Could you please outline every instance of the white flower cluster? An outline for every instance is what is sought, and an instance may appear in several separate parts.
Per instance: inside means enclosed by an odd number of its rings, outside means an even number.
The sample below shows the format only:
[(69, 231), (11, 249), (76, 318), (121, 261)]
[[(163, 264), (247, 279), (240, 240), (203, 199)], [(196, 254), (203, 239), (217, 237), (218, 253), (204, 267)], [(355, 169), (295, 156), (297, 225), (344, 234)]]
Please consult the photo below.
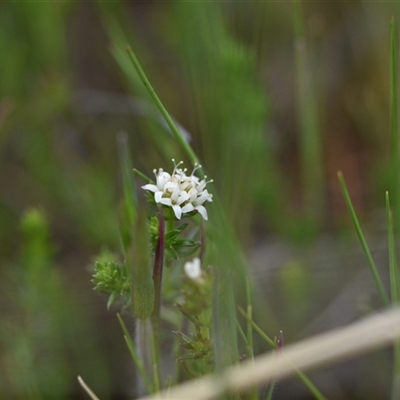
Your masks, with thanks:
[(207, 212), (203, 204), (212, 201), (212, 196), (205, 187), (211, 181), (201, 180), (194, 175), (195, 171), (201, 167), (201, 165), (196, 164), (190, 176), (186, 175), (187, 169), (178, 168), (182, 163), (175, 164), (174, 158), (173, 160), (175, 167), (171, 175), (161, 168), (153, 171), (156, 177), (156, 184), (147, 184), (141, 187), (145, 190), (153, 192), (155, 202), (172, 208), (177, 219), (181, 219), (182, 215), (197, 210), (206, 221), (208, 218)]

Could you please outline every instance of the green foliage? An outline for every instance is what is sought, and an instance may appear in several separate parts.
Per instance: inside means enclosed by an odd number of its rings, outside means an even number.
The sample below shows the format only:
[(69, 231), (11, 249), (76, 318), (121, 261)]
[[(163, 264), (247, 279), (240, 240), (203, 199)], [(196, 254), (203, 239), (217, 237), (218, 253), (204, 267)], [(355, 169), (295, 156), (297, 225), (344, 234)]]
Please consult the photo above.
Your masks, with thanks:
[[(13, 279), (10, 283), (19, 282), (16, 290), (4, 292), (3, 302), (8, 305), (9, 310), (5, 310), (0, 325), (0, 346), (3, 350), (0, 371), (0, 386), (2, 394), (7, 393), (14, 398), (54, 398), (65, 399), (69, 398), (71, 380), (75, 379), (76, 373), (70, 368), (71, 363), (86, 374), (91, 375), (92, 362), (96, 363), (96, 376), (102, 377), (102, 381), (97, 387), (103, 391), (107, 391), (108, 379), (103, 359), (96, 348), (97, 340), (93, 336), (91, 320), (84, 317), (85, 313), (79, 300), (72, 306), (66, 290), (65, 282), (61, 272), (55, 264), (56, 246), (52, 238), (52, 232), (44, 212), (37, 208), (31, 208), (21, 217), (20, 228), (22, 234), (20, 258), (9, 273)], [(18, 318), (10, 318), (10, 311), (18, 314)], [(79, 341), (70, 342), (71, 338), (81, 336)]]
[[(242, 302), (248, 263), (241, 248), (266, 237), (309, 245), (322, 231), (337, 238), (337, 227), (348, 226), (334, 174), (341, 168), (354, 195), (351, 203), (343, 179), (340, 183), (384, 305), (397, 302), (400, 295), (396, 256), (400, 202), (396, 44), (395, 19), (391, 21), (390, 42), (382, 33), (391, 15), (399, 16), (396, 4), (339, 2), (315, 6), (294, 2), (168, 2), (141, 6), (136, 2), (100, 2), (78, 6), (74, 1), (49, 2), (2, 2), (0, 20), (0, 78), (0, 298), (2, 306), (1, 345), (5, 352), (0, 369), (0, 389), (12, 387), (24, 398), (43, 398), (52, 391), (67, 398), (77, 369), (90, 370), (99, 386), (107, 387), (108, 375), (97, 342), (98, 333), (89, 326), (94, 320), (92, 293), (82, 286), (82, 262), (104, 245), (121, 252), (121, 265), (111, 255), (99, 258), (92, 278), (97, 290), (108, 294), (108, 307), (118, 300), (138, 317), (145, 318), (152, 312), (154, 299), (152, 275), (153, 260), (159, 235), (156, 216), (141, 224), (150, 214), (140, 203), (129, 157), (132, 152), (135, 166), (147, 172), (173, 157), (203, 161), (208, 174), (214, 178), (215, 203), (210, 205), (210, 223), (200, 229), (195, 215), (188, 224), (174, 224), (165, 207), (165, 261), (168, 267), (163, 288), (174, 292), (164, 298), (163, 311), (174, 312), (191, 323), (189, 331), (174, 325), (189, 360), (198, 363), (212, 342), (215, 361), (221, 368), (238, 360), (235, 313), (237, 304)], [(302, 332), (305, 323), (315, 317), (309, 312), (332, 302), (332, 295), (316, 299), (313, 292), (324, 293), (326, 284), (300, 256), (285, 264), (266, 283), (279, 288), (266, 293), (268, 301), (257, 293), (266, 290), (255, 285), (255, 293), (248, 305), (268, 333), (287, 325), (285, 332)], [(375, 227), (369, 213), (382, 206), (382, 192), (388, 190), (387, 207), (391, 296), (387, 296), (384, 273), (374, 251), (380, 245), (368, 237)], [(212, 294), (179, 276), (182, 259), (198, 252), (215, 273)], [(355, 265), (344, 275), (326, 271), (335, 275), (335, 287), (340, 288), (356, 269)], [(82, 101), (82, 88), (108, 89)], [(110, 38), (110, 44), (101, 41), (100, 18)], [(400, 355), (397, 343), (394, 365), (398, 377)], [(121, 161), (122, 183), (118, 177), (117, 152)], [(122, 129), (128, 133), (119, 135), (117, 148), (114, 136)], [(195, 331), (207, 325), (210, 335)], [(358, 15), (357, 26), (351, 23), (350, 15)], [(78, 368), (69, 361), (84, 358)], [(112, 90), (122, 97), (114, 104)], [(181, 316), (171, 304), (178, 300)], [(209, 367), (190, 372), (197, 376)], [(129, 44), (138, 56), (125, 49)], [(208, 296), (214, 299), (211, 313)], [(114, 70), (116, 79), (107, 79)], [(113, 66), (108, 47), (116, 62)], [(390, 67), (386, 61), (390, 50)]]
[(113, 261), (104, 262), (96, 262), (92, 282), (95, 286), (94, 289), (101, 291), (110, 295), (107, 304), (108, 309), (120, 295), (123, 299), (123, 303), (125, 307), (130, 303), (131, 282), (126, 269), (126, 265), (121, 265)]
[[(187, 257), (195, 253), (198, 249), (201, 243), (198, 241), (185, 238), (182, 238), (181, 235), (189, 225), (188, 223), (184, 223), (167, 232), (165, 236), (165, 256), (167, 261), (177, 260), (182, 257)], [(158, 238), (158, 222), (157, 217), (153, 216), (150, 219), (149, 226), (151, 241), (152, 252), (154, 255), (156, 247)]]
[(139, 210), (134, 229), (134, 234), (133, 239), (132, 250), (128, 252), (128, 260), (130, 260), (132, 272), (132, 291), (133, 311), (136, 317), (143, 319), (148, 318), (153, 313), (155, 301), (155, 285), (153, 281), (154, 274), (151, 263), (149, 237), (147, 229), (147, 221), (145, 215), (144, 210)]
[(183, 302), (176, 305), (183, 316), (193, 323), (195, 332), (189, 336), (179, 331), (174, 332), (179, 339), (181, 345), (186, 352), (179, 356), (178, 360), (184, 363), (186, 369), (191, 376), (200, 376), (212, 371), (214, 367), (214, 360), (213, 345), (211, 337), (212, 309), (212, 289), (213, 285), (212, 278), (212, 270), (209, 269), (202, 272), (198, 278), (194, 279), (185, 276), (183, 282), (181, 293), (183, 297)]

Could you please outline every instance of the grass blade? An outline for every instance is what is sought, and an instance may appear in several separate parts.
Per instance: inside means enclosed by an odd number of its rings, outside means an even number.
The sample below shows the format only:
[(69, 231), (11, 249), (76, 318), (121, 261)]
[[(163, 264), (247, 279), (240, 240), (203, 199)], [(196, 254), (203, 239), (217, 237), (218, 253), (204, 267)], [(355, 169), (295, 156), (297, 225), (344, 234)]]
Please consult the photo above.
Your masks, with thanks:
[(246, 277), (246, 287), (247, 309), (246, 311), (247, 315), (247, 356), (252, 359), (254, 358), (253, 345), (253, 327), (251, 323), (253, 321), (252, 298), (251, 281), (250, 277)]
[(315, 72), (312, 67), (310, 60), (310, 49), (304, 35), (303, 19), (301, 11), (301, 2), (293, 2), (294, 12), (295, 47), (296, 72), (298, 116), (300, 124), (300, 156), (301, 174), (305, 216), (309, 224), (311, 231), (316, 228), (321, 216), (316, 214), (316, 210), (324, 211), (324, 195), (322, 170), (323, 159), (321, 139), (318, 124), (318, 110), (315, 89)]
[[(326, 400), (326, 398), (312, 382), (304, 373), (300, 370), (285, 356), (288, 362), (293, 366), (293, 370), (295, 371), (297, 375), (300, 379), (315, 397), (320, 400)], [(239, 306), (239, 312), (244, 316), (247, 321), (261, 337), (263, 339), (270, 345), (275, 349), (277, 348), (277, 344), (269, 338), (255, 322), (249, 318), (248, 314)], [(272, 394), (274, 383), (273, 383), (268, 392), (267, 398), (269, 398)], [(281, 352), (277, 353), (281, 355), (285, 355)]]
[(372, 274), (380, 296), (383, 303), (387, 307), (390, 303), (389, 298), (387, 294), (383, 284), (377, 268), (370, 251), (367, 243), (364, 236), (361, 226), (359, 222), (351, 200), (345, 181), (343, 175), (341, 171), (338, 172), (338, 177), (340, 185), (344, 198), (352, 219), (358, 237), (362, 248), (368, 262), (368, 265)]
[(130, 353), (139, 373), (142, 378), (148, 393), (153, 393), (153, 388), (149, 379), (148, 378), (143, 365), (136, 350), (135, 346), (131, 338), (131, 336), (122, 318), (118, 312), (117, 317), (122, 329), (124, 334), (124, 338)]
[(264, 332), (253, 320), (249, 319), (249, 318), (246, 312), (239, 306), (238, 309), (242, 316), (246, 319), (248, 323), (250, 323), (255, 331), (259, 334), (261, 338), (265, 341), (274, 349), (278, 348), (277, 347), (276, 343), (265, 334)]
[(165, 108), (152, 86), (140, 64), (135, 54), (131, 48), (127, 45), (127, 51), (136, 71), (141, 79), (149, 94), (158, 108), (172, 132), (175, 138), (187, 155), (193, 164), (198, 163), (198, 159), (196, 155), (191, 147), (185, 139), (183, 135)]
[(395, 40), (395, 30), (394, 17), (392, 17), (390, 27), (390, 133), (391, 155), (390, 178), (390, 191), (392, 198), (392, 202), (398, 219), (400, 217), (399, 178), (399, 174), (400, 160), (399, 155), (398, 120), (397, 97), (396, 63)]
[(299, 369), (294, 366), (286, 356), (283, 352), (282, 354), (293, 367), (294, 370), (299, 378), (303, 383), (310, 391), (313, 395), (314, 395), (315, 399), (322, 400), (327, 400), (327, 399), (319, 390), (309, 378)]
[[(392, 304), (396, 304), (399, 300), (399, 289), (400, 289), (395, 247), (395, 239), (393, 223), (393, 213), (390, 206), (389, 192), (386, 192), (386, 209), (388, 229), (388, 241), (389, 263), (391, 293)], [(394, 345), (393, 373), (391, 398), (394, 400), (400, 398), (400, 342), (396, 341)]]
[(399, 275), (397, 267), (396, 255), (395, 246), (395, 239), (393, 221), (393, 213), (391, 209), (390, 204), (389, 194), (390, 193), (386, 192), (386, 213), (388, 228), (388, 242), (389, 262), (390, 278), (391, 294), (391, 298), (393, 305), (399, 301)]

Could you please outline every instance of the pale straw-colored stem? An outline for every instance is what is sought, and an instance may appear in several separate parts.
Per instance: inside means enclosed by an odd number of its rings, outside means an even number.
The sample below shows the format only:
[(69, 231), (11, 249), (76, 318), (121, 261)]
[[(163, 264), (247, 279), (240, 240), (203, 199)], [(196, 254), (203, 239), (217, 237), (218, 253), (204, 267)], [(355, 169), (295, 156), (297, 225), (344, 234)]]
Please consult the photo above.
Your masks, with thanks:
[(94, 393), (87, 385), (84, 381), (79, 375), (77, 378), (79, 383), (85, 391), (90, 397), (93, 400), (99, 400), (99, 399)]
[(400, 337), (400, 307), (375, 314), (351, 325), (322, 334), (292, 345), (287, 346), (281, 352), (272, 354), (271, 353), (257, 357), (253, 360), (243, 362), (239, 365), (231, 367), (221, 374), (208, 376), (187, 382), (165, 391), (149, 396), (141, 398), (140, 400), (170, 399), (177, 400), (208, 400), (220, 398), (226, 392), (230, 393), (243, 392), (256, 385), (260, 385), (292, 375), (298, 370), (305, 371), (311, 368), (321, 367), (339, 361), (343, 361), (392, 343)]

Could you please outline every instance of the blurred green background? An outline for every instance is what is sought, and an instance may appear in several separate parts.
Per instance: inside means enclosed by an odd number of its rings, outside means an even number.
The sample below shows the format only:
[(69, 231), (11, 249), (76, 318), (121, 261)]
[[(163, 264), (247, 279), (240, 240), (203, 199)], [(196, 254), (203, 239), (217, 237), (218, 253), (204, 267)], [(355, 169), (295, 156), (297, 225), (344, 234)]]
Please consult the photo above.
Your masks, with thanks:
[[(389, 27), (391, 15), (398, 26), (400, 6), (397, 2), (199, 2), (181, 1), (115, 2), (35, 1), (29, 2), (3, 2), (0, 7), (0, 349), (0, 398), (15, 399), (86, 398), (75, 379), (79, 373), (102, 399), (125, 399), (134, 393), (133, 370), (114, 311), (105, 311), (105, 298), (92, 290), (90, 280), (94, 257), (103, 251), (119, 252), (119, 209), (122, 193), (116, 134), (127, 131), (134, 166), (149, 175), (154, 168), (170, 169), (170, 158), (185, 159), (136, 76), (124, 49), (128, 42), (135, 51), (162, 101), (186, 133), (215, 186), (229, 221), (250, 261), (265, 302), (256, 308), (269, 310), (265, 328), (272, 337), (282, 328), (288, 343), (327, 329), (343, 325), (375, 309), (378, 303), (335, 174), (343, 170), (352, 198), (383, 271), (387, 269), (383, 193), (394, 185), (390, 180)], [(313, 376), (328, 397), (338, 399), (385, 398), (390, 380), (390, 354), (384, 352)], [(308, 399), (294, 380), (277, 386), (277, 398)]]

